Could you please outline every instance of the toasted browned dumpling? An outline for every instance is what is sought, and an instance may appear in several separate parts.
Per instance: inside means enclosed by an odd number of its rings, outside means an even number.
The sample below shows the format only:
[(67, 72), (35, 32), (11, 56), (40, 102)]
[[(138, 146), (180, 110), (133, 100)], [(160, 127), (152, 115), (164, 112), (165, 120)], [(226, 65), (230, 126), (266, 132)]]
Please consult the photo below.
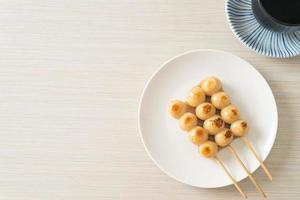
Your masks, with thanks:
[(211, 141), (207, 141), (205, 142), (199, 146), (199, 151), (200, 155), (204, 156), (205, 157), (210, 158), (215, 157), (218, 151), (218, 147), (216, 143)]
[(199, 119), (204, 120), (205, 120), (213, 116), (214, 114), (215, 116), (216, 111), (215, 107), (211, 104), (207, 102), (203, 103), (197, 106), (195, 112), (196, 110), (196, 114)]
[(197, 125), (198, 121), (196, 115), (192, 113), (188, 112), (184, 114), (180, 117), (179, 122), (179, 124), (182, 130), (186, 131), (190, 131), (192, 129)]
[(211, 101), (214, 106), (218, 109), (222, 109), (229, 105), (230, 104), (230, 100), (229, 95), (228, 95), (224, 92), (218, 92), (214, 94), (211, 97)]
[(189, 133), (189, 138), (190, 140), (193, 144), (198, 145), (204, 143), (206, 140), (207, 142), (208, 136), (208, 131), (203, 128), (204, 127), (197, 126), (193, 128)]
[(215, 141), (219, 146), (224, 147), (231, 143), (233, 139), (233, 134), (231, 130), (227, 129), (224, 130), (215, 135)]
[(207, 78), (202, 81), (201, 80), (200, 86), (205, 93), (206, 95), (210, 96), (221, 90), (222, 87), (221, 82), (218, 78), (214, 77), (209, 77)]
[(230, 124), (240, 119), (240, 113), (238, 109), (238, 108), (233, 105), (230, 105), (226, 107), (221, 110), (221, 116), (222, 118), (225, 122)]
[(240, 120), (233, 122), (230, 127), (231, 131), (233, 132), (234, 136), (240, 137), (245, 135), (249, 131), (249, 127), (247, 122), (243, 120)]
[(187, 106), (186, 103), (179, 100), (174, 100), (170, 102), (169, 107), (169, 112), (171, 116), (177, 119), (181, 117), (187, 110)]
[(211, 135), (214, 135), (220, 132), (224, 129), (225, 125), (225, 123), (222, 119), (221, 116), (217, 115), (215, 115), (210, 118), (204, 121), (203, 127), (207, 130), (208, 130)]
[(190, 106), (195, 107), (204, 102), (206, 97), (204, 91), (198, 86), (196, 86), (192, 88), (189, 92), (187, 98), (187, 102)]

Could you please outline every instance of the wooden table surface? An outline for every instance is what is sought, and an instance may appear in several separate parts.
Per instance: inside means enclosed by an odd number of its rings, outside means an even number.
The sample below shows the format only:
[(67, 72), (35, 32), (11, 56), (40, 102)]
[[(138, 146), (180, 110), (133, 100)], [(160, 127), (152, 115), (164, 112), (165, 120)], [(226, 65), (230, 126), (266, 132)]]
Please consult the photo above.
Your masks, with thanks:
[[(164, 61), (175, 55), (189, 50), (206, 48), (224, 50), (240, 56), (252, 64), (262, 73), (269, 83), (275, 95), (279, 112), (279, 124), (278, 135), (273, 149), (266, 162), (274, 177), (274, 181), (270, 183), (261, 169), (255, 172), (255, 176), (264, 188), (270, 199), (299, 199), (300, 191), (300, 57), (288, 59), (275, 59), (259, 55), (248, 49), (235, 38), (226, 21), (224, 10), (224, 2), (219, 0), (86, 0), (55, 0), (49, 1), (27, 0), (0, 0), (0, 135), (0, 195), (0, 200), (115, 200), (119, 199), (146, 200), (158, 199), (163, 200), (242, 199), (233, 186), (217, 189), (200, 189), (184, 185), (170, 178), (159, 170), (148, 157), (140, 140), (137, 125), (137, 114), (139, 98), (148, 78)], [(251, 199), (261, 199), (249, 179), (240, 183)]]

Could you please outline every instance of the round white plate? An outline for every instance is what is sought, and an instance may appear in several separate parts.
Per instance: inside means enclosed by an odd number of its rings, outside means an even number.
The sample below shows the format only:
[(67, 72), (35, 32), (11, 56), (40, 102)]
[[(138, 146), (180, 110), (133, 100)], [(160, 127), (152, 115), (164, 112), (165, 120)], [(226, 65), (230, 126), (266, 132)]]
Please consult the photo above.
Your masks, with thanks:
[[(179, 99), (184, 100), (189, 89), (200, 82), (204, 78), (208, 76), (218, 76), (222, 81), (224, 90), (230, 94), (232, 102), (240, 108), (242, 118), (248, 121), (251, 127), (248, 137), (263, 159), (267, 157), (273, 145), (276, 136), (278, 119), (276, 103), (270, 87), (261, 74), (252, 66), (241, 58), (225, 52), (213, 50), (195, 50), (177, 56), (171, 59), (161, 66), (159, 70), (155, 73), (147, 84), (144, 90), (140, 101), (139, 114), (139, 131), (146, 150), (150, 157), (159, 168), (168, 175), (181, 182), (193, 186), (207, 188), (215, 188), (232, 184), (226, 175), (214, 160), (201, 157), (198, 153), (197, 147), (190, 142), (187, 137), (187, 133), (180, 130), (177, 120), (169, 116), (168, 111), (169, 102), (173, 99)], [(228, 150), (223, 149), (218, 154), (221, 159), (237, 181), (244, 179), (247, 175), (235, 159), (230, 154)], [(242, 159), (251, 172), (255, 171), (259, 166), (259, 164), (248, 149), (244, 146), (241, 140), (236, 139), (233, 144)]]

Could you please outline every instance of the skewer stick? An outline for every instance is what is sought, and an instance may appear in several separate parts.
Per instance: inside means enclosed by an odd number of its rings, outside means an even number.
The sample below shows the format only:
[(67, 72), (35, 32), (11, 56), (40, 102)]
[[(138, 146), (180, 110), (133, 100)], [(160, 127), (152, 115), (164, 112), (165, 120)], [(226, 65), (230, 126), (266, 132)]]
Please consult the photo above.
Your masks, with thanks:
[(230, 179), (236, 188), (240, 193), (242, 195), (244, 199), (247, 199), (247, 195), (244, 192), (240, 187), (238, 184), (226, 168), (220, 159), (216, 156), (215, 157), (216, 162), (221, 166), (221, 167)]
[(259, 162), (264, 171), (268, 177), (272, 182), (273, 178), (271, 174), (267, 168), (264, 164), (262, 160), (258, 155), (252, 144), (250, 142), (247, 137), (243, 137), (241, 138), (243, 141), (247, 146)]
[(256, 188), (262, 195), (265, 199), (266, 197), (266, 195), (260, 186), (256, 181), (252, 175), (242, 161), (239, 157), (235, 150), (229, 145), (228, 148), (230, 152), (231, 152), (241, 165), (245, 171), (248, 175), (250, 179)]

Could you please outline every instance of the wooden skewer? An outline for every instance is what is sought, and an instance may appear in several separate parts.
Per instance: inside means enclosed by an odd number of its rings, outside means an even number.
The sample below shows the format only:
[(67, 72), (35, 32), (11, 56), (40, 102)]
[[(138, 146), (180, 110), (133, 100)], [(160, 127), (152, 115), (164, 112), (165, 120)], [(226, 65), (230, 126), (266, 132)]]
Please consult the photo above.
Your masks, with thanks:
[(248, 175), (250, 179), (256, 188), (262, 195), (265, 199), (266, 197), (266, 195), (260, 186), (256, 181), (252, 175), (242, 161), (239, 157), (235, 150), (229, 145), (228, 148), (230, 152), (231, 152), (241, 165), (245, 171)]
[(247, 195), (244, 192), (240, 187), (238, 184), (226, 168), (220, 159), (216, 156), (215, 157), (216, 162), (221, 166), (221, 167), (230, 179), (236, 188), (240, 193), (242, 195), (244, 199), (247, 199)]
[(259, 162), (264, 171), (268, 177), (272, 182), (273, 178), (270, 172), (264, 164), (262, 160), (258, 155), (252, 144), (250, 142), (247, 137), (243, 137), (241, 138), (243, 141), (247, 146)]

